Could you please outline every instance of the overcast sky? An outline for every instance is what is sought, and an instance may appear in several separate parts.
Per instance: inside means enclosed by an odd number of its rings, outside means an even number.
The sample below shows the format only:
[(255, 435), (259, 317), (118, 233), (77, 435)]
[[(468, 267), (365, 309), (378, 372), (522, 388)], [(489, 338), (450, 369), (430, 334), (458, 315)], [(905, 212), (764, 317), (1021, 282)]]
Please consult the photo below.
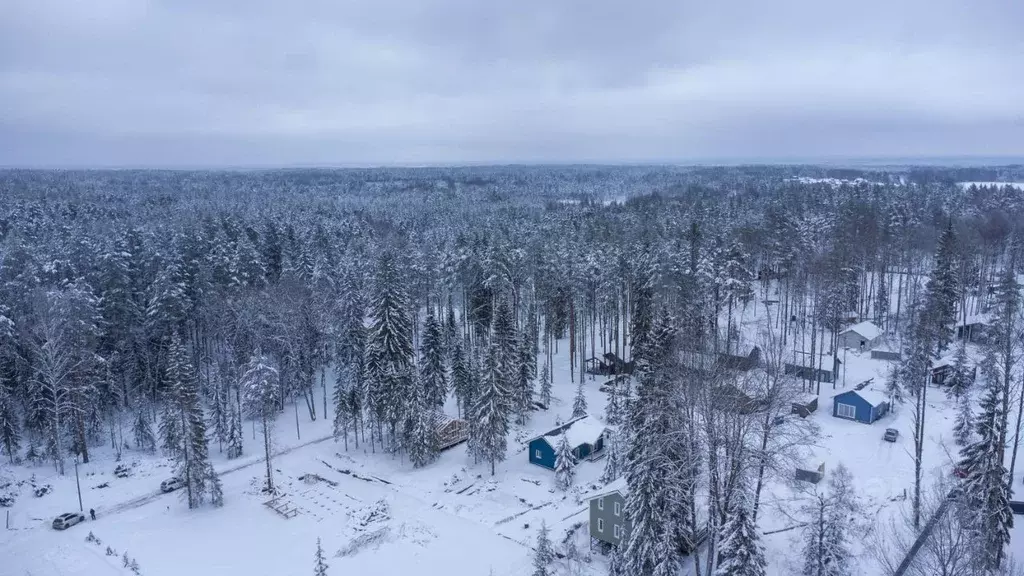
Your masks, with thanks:
[(1024, 3), (1019, 0), (585, 0), (81, 0), (0, 0), (0, 165), (99, 166), (248, 166), (535, 162), (634, 162), (896, 156), (1024, 155)]

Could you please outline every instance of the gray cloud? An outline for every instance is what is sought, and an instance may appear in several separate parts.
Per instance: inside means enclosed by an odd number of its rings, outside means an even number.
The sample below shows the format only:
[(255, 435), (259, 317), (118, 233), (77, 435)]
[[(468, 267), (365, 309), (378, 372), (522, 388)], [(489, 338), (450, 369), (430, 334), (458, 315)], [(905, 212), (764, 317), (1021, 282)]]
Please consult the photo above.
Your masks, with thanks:
[(729, 157), (762, 158), (858, 155), (1024, 155), (1024, 37), (1019, 32), (1024, 6), (1013, 0), (926, 0), (838, 2), (730, 0), (706, 2), (660, 0), (634, 3), (571, 0), (495, 3), (466, 0), (379, 1), (163, 0), (11, 0), (0, 7), (0, 165), (252, 165), (544, 161), (663, 161)]

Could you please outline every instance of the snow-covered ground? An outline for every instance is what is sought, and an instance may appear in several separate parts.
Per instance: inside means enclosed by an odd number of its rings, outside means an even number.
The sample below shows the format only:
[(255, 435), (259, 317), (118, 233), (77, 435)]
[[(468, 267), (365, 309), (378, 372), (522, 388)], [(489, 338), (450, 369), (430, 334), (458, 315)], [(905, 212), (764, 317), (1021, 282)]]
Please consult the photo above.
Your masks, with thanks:
[[(146, 576), (310, 574), (317, 538), (321, 538), (333, 574), (415, 574), (425, 576), (529, 575), (533, 543), (542, 520), (552, 529), (552, 538), (559, 548), (569, 530), (589, 561), (581, 565), (582, 574), (606, 574), (605, 558), (589, 551), (586, 505), (579, 496), (597, 489), (604, 461), (580, 463), (575, 487), (567, 494), (555, 489), (553, 473), (528, 463), (525, 441), (570, 418), (576, 385), (570, 378), (566, 342), (561, 342), (555, 363), (552, 407), (534, 414), (528, 426), (512, 426), (508, 456), (492, 478), (488, 465), (471, 461), (463, 444), (448, 450), (430, 466), (418, 470), (400, 459), (350, 442), (348, 451), (329, 437), (331, 417), (311, 422), (301, 413), (301, 438), (297, 437), (294, 412), (289, 407), (277, 423), (275, 473), (285, 504), (300, 511), (288, 520), (263, 504), (268, 498), (259, 492), (263, 476), (261, 441), (248, 430), (244, 459), (229, 461), (212, 446), (215, 467), (222, 473), (225, 507), (188, 511), (179, 494), (160, 494), (159, 484), (171, 470), (165, 459), (129, 451), (123, 459), (133, 470), (130, 478), (115, 477), (112, 451), (97, 447), (93, 462), (79, 467), (84, 510), (96, 509), (98, 519), (59, 533), (49, 528), (50, 520), (61, 512), (79, 510), (73, 465), (62, 478), (49, 467), (0, 466), (0, 484), (23, 482), (9, 516), (10, 530), (0, 531), (0, 576), (129, 575), (120, 558), (126, 553)], [(864, 532), (852, 539), (859, 574), (869, 576), (878, 572), (868, 551), (871, 528), (905, 511), (913, 485), (910, 407), (901, 405), (872, 426), (833, 418), (831, 397), (871, 378), (869, 389), (883, 390), (889, 365), (866, 354), (848, 353), (837, 385), (823, 384), (818, 411), (809, 417), (821, 428), (815, 446), (808, 448), (807, 461), (826, 463), (826, 477), (840, 462), (849, 468), (864, 505)], [(759, 523), (768, 552), (771, 576), (793, 575), (799, 558), (801, 530), (782, 530), (798, 524), (797, 511), (807, 496), (780, 479), (772, 479), (766, 488)], [(950, 437), (955, 408), (939, 389), (931, 388), (925, 454), (925, 478), (950, 474), (955, 448)], [(603, 419), (606, 396), (597, 388), (603, 378), (588, 379), (585, 387), (591, 415)], [(744, 313), (744, 334), (755, 334), (765, 307)], [(51, 484), (54, 492), (38, 498), (32, 495), (29, 479), (39, 486)], [(901, 433), (896, 443), (883, 442), (882, 433), (891, 426)], [(101, 541), (101, 545), (84, 540), (90, 531)], [(311, 473), (320, 478), (311, 482), (299, 479)], [(1021, 538), (1015, 538), (1011, 548), (1020, 549)], [(108, 546), (117, 553), (106, 556)]]

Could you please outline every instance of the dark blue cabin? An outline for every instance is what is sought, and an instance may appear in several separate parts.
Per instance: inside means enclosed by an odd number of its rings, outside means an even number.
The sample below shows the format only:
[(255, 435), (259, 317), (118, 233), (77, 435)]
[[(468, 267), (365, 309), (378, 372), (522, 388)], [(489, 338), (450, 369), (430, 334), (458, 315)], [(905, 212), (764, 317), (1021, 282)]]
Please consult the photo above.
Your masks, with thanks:
[(869, 390), (851, 390), (834, 396), (833, 417), (848, 419), (867, 424), (871, 424), (886, 414), (889, 410), (889, 403), (887, 398), (880, 393)]
[(566, 435), (576, 460), (592, 459), (601, 454), (604, 448), (604, 427), (589, 416), (584, 416), (555, 428), (544, 434), (529, 441), (528, 445), (529, 461), (534, 464), (548, 469), (555, 470), (558, 444), (563, 433)]

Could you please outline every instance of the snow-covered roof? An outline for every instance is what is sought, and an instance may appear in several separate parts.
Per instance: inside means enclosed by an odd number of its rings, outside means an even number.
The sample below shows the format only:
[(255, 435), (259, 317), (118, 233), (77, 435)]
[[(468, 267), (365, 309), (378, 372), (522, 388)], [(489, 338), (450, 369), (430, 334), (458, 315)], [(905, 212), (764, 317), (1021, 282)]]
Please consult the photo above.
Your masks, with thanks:
[(958, 320), (955, 324), (959, 326), (965, 325), (990, 325), (992, 322), (992, 318), (991, 314), (985, 313), (980, 314), (972, 314), (963, 319)]
[(856, 333), (868, 340), (873, 340), (882, 335), (882, 330), (870, 321), (864, 321), (849, 327), (840, 335), (850, 332)]
[(531, 439), (527, 442), (542, 438), (552, 446), (556, 448), (559, 441), (558, 437), (564, 432), (571, 447), (575, 448), (583, 444), (595, 444), (597, 440), (604, 432), (607, 427), (592, 417), (587, 415), (555, 428), (544, 434)]
[(620, 478), (610, 483), (605, 486), (584, 495), (583, 499), (588, 501), (597, 498), (603, 497), (616, 492), (620, 494), (624, 497), (628, 495), (628, 486), (625, 477), (620, 477)]
[(942, 358), (936, 361), (932, 365), (932, 369), (935, 369), (949, 367), (955, 365), (956, 361), (954, 356), (950, 355)]
[(890, 400), (888, 398), (884, 393), (874, 390), (851, 390), (835, 395), (837, 396), (848, 393), (856, 394), (872, 406), (876, 407), (886, 403)]

